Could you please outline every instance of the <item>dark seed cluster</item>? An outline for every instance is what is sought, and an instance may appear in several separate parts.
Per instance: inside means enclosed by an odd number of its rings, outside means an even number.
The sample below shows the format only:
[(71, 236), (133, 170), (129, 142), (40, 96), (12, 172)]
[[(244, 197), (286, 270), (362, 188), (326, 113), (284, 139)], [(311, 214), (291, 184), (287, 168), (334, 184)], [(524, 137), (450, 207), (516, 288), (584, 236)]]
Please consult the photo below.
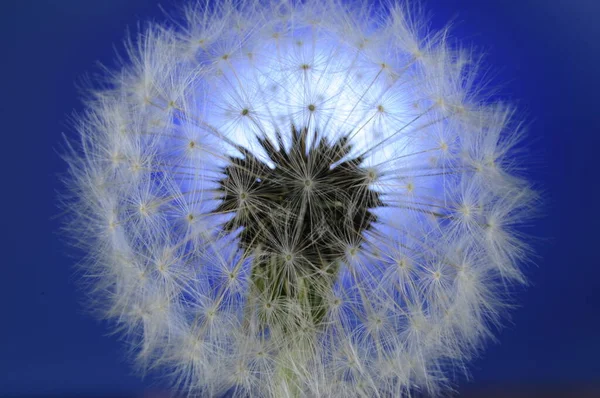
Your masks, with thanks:
[[(352, 148), (346, 136), (331, 144), (315, 131), (308, 145), (308, 128), (298, 129), (292, 125), (290, 149), (286, 150), (281, 134), (276, 132), (277, 145), (266, 137), (258, 140), (273, 165), (268, 165), (244, 148), (238, 148), (243, 157), (230, 157), (230, 163), (223, 171), (225, 177), (219, 181), (222, 201), (215, 211), (221, 213), (235, 212), (235, 216), (224, 225), (225, 231), (232, 232), (241, 228), (239, 238), (243, 248), (250, 251), (260, 250), (262, 254), (253, 264), (253, 282), (268, 299), (274, 300), (285, 297), (295, 299), (302, 297), (310, 304), (313, 321), (317, 321), (324, 315), (322, 288), (332, 287), (339, 261), (347, 252), (349, 245), (359, 246), (363, 239), (362, 234), (377, 219), (370, 209), (383, 205), (377, 192), (369, 188), (370, 176), (368, 171), (361, 167), (362, 157), (347, 158)], [(300, 291), (294, 278), (303, 278), (304, 292)], [(286, 272), (291, 266), (294, 272)]]

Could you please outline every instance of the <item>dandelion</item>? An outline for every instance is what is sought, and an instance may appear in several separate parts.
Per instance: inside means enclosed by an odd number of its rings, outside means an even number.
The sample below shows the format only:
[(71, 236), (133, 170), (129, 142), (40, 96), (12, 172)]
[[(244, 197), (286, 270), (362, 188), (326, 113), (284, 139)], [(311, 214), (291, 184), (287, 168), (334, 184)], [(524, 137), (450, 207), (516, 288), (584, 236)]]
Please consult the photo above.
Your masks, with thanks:
[(453, 368), (463, 369), (502, 318), (510, 285), (525, 282), (518, 265), (528, 258), (529, 249), (515, 228), (530, 213), (534, 196), (527, 182), (520, 178), (512, 154), (523, 133), (509, 105), (487, 102), (477, 76), (477, 55), (450, 42), (448, 31), (430, 32), (417, 8), (391, 3), (376, 7), (333, 0), (225, 1), (211, 6), (193, 2), (172, 26), (151, 25), (128, 42), (122, 68), (108, 73), (105, 87), (93, 90), (84, 114), (75, 119), (79, 140), (67, 154), (69, 196), (65, 202), (72, 214), (67, 226), (76, 242), (88, 253), (81, 267), (93, 310), (112, 322), (129, 343), (141, 370), (161, 369), (172, 378), (175, 388), (187, 395), (218, 396), (228, 392), (240, 397), (398, 397), (420, 392), (436, 395), (451, 387)]

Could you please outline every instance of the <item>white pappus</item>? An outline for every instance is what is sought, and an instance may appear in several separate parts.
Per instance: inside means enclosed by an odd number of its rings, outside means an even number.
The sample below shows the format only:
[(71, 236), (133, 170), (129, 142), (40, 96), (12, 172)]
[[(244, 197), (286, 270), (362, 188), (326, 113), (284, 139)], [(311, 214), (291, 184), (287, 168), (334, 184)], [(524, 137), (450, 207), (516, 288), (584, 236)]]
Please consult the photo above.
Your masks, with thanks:
[(526, 282), (519, 266), (531, 256), (527, 243), (516, 227), (530, 217), (537, 196), (522, 177), (513, 153), (524, 132), (510, 105), (488, 101), (478, 75), (478, 55), (452, 42), (447, 30), (431, 32), (418, 7), (385, 2), (377, 5), (339, 0), (226, 0), (215, 4), (192, 2), (168, 27), (152, 23), (128, 41), (120, 69), (108, 71), (104, 87), (92, 89), (85, 113), (74, 118), (79, 140), (71, 140), (65, 157), (69, 167), (63, 204), (70, 211), (66, 227), (74, 243), (89, 253), (78, 268), (93, 311), (110, 320), (127, 340), (143, 372), (159, 368), (171, 376), (177, 390), (191, 396), (218, 396), (228, 392), (240, 397), (398, 397), (423, 392), (435, 395), (451, 388), (451, 374), (477, 352), (505, 311), (510, 285)]

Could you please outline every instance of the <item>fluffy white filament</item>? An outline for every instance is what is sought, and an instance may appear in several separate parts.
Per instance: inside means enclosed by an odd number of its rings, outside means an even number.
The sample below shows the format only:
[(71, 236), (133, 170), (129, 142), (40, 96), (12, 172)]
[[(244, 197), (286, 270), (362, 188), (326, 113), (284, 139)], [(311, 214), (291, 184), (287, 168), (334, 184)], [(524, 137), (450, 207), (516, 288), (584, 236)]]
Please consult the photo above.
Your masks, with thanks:
[[(533, 195), (527, 183), (517, 176), (511, 151), (522, 134), (509, 106), (484, 103), (477, 86), (473, 54), (449, 45), (446, 31), (429, 33), (418, 12), (400, 4), (370, 8), (337, 0), (225, 1), (213, 6), (195, 3), (185, 9), (185, 21), (170, 27), (151, 25), (127, 44), (127, 56), (121, 69), (110, 73), (108, 87), (94, 91), (85, 114), (76, 120), (80, 141), (67, 156), (71, 197), (66, 201), (72, 216), (67, 228), (88, 254), (81, 267), (94, 310), (113, 322), (129, 342), (142, 369), (162, 368), (173, 377), (175, 387), (189, 395), (216, 396), (229, 391), (240, 397), (398, 397), (422, 391), (435, 395), (448, 386), (449, 374), (477, 351), (504, 309), (503, 299), (511, 283), (525, 281), (517, 265), (528, 257), (527, 247), (514, 229), (531, 210)], [(357, 236), (336, 238), (345, 250), (332, 286), (318, 290), (326, 305), (325, 315), (317, 323), (304, 316), (301, 302), (256, 294), (251, 268), (263, 253), (240, 246), (239, 230), (229, 231), (222, 227), (236, 215), (251, 222), (252, 209), (265, 208), (265, 201), (253, 195), (252, 184), (242, 172), (230, 178), (240, 203), (234, 212), (215, 212), (222, 199), (219, 182), (232, 159), (244, 157), (240, 147), (274, 168), (258, 138), (274, 141), (281, 132), (281, 150), (292, 151), (291, 125), (308, 128), (310, 146), (314, 131), (331, 142), (348, 135), (352, 149), (345, 159), (361, 156), (362, 185), (378, 194), (384, 205), (372, 210), (377, 222)], [(289, 217), (271, 243), (268, 256), (281, 258), (278, 268), (286, 282), (303, 287), (308, 280), (298, 269), (304, 239), (295, 232), (300, 218), (272, 208), (272, 217)], [(318, 179), (313, 166), (319, 158), (285, 171), (299, 182), (292, 199), (304, 210), (327, 199), (327, 180)], [(314, 228), (314, 237), (327, 240), (327, 228)], [(350, 208), (362, 205), (350, 199)]]

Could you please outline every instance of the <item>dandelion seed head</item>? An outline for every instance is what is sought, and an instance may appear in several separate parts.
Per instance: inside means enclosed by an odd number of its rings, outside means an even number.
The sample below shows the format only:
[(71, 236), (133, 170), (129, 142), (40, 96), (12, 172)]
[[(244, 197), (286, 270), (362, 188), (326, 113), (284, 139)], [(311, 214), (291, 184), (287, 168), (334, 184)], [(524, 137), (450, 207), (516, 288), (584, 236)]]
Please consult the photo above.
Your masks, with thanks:
[(69, 225), (75, 242), (89, 252), (82, 266), (93, 307), (127, 337), (143, 371), (162, 367), (173, 379), (174, 387), (190, 395), (217, 396), (229, 391), (236, 396), (294, 397), (407, 396), (418, 390), (439, 394), (452, 383), (451, 375), (479, 350), (501, 318), (508, 286), (525, 281), (519, 267), (529, 256), (528, 246), (516, 228), (529, 214), (535, 194), (520, 174), (512, 153), (522, 135), (514, 110), (505, 104), (487, 103), (476, 81), (478, 57), (450, 43), (448, 31), (430, 32), (416, 8), (390, 2), (375, 10), (364, 3), (347, 4), (337, 0), (248, 2), (190, 3), (174, 26), (151, 25), (128, 41), (122, 68), (109, 73), (109, 86), (96, 90), (76, 125), (80, 140), (66, 157), (69, 167)]

